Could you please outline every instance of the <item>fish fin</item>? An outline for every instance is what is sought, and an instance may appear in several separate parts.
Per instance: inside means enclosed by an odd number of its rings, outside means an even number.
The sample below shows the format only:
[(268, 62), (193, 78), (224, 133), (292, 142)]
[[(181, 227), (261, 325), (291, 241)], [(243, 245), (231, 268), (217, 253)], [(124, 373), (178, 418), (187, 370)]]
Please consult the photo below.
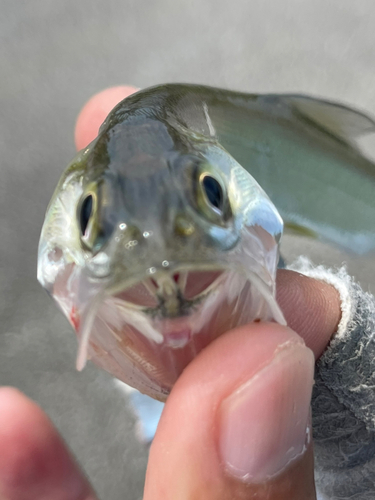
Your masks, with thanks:
[(344, 142), (355, 146), (355, 138), (371, 133), (375, 133), (375, 120), (360, 111), (353, 109), (341, 104), (322, 100), (306, 96), (290, 95), (282, 98), (293, 110), (306, 119), (313, 122), (318, 126)]

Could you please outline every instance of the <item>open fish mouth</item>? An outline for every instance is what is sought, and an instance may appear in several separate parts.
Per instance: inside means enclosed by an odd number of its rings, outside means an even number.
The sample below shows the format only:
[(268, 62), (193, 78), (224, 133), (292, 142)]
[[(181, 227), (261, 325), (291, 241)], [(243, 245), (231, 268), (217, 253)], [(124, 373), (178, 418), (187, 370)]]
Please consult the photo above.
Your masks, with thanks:
[(181, 269), (170, 273), (158, 273), (153, 277), (149, 277), (114, 295), (112, 300), (128, 322), (133, 322), (130, 318), (137, 311), (139, 312), (136, 323), (140, 325), (140, 320), (143, 316), (144, 327), (142, 333), (158, 343), (163, 343), (172, 348), (180, 348), (187, 344), (197, 329), (197, 322), (196, 313), (205, 309), (203, 302), (207, 299), (208, 295), (220, 287), (220, 283), (224, 277), (224, 270), (215, 270), (201, 271)]
[(161, 274), (157, 274), (153, 277), (149, 277), (115, 295), (117, 299), (121, 300), (130, 307), (137, 307), (152, 315), (168, 318), (183, 316), (189, 314), (190, 310), (208, 294), (211, 290), (217, 286), (224, 271), (220, 270), (198, 271), (181, 269), (172, 273), (165, 272)]
[(126, 281), (110, 282), (103, 280), (94, 280), (78, 266), (71, 264), (64, 266), (54, 279), (50, 292), (75, 329), (79, 343), (77, 358), (77, 369), (83, 369), (88, 359), (114, 376), (159, 400), (165, 400), (177, 379), (189, 363), (214, 340), (231, 329), (260, 319), (264, 321), (273, 320), (285, 325), (284, 319), (275, 299), (273, 277), (266, 273), (266, 266), (237, 263), (187, 264), (169, 269), (161, 268), (127, 277)]
[[(156, 273), (114, 293), (106, 294), (92, 307), (93, 313), (83, 330), (90, 329), (88, 344), (88, 357), (94, 362), (128, 384), (137, 379), (137, 387), (142, 391), (152, 395), (158, 399), (164, 399), (183, 370), (194, 358), (201, 351), (215, 339), (232, 328), (260, 319), (275, 318), (274, 306), (278, 309), (272, 293), (255, 275), (250, 275), (230, 269), (181, 269), (172, 271)], [(85, 331), (76, 331), (79, 337), (85, 336)]]

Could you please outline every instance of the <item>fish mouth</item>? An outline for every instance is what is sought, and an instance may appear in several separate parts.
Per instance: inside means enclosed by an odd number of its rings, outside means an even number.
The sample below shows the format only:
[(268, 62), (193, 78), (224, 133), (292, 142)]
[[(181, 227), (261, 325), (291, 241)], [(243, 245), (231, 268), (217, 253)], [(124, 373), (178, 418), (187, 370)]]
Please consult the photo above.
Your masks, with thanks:
[[(121, 380), (158, 399), (164, 400), (179, 376), (188, 364), (207, 346), (218, 337), (233, 328), (260, 319), (267, 320), (276, 319), (275, 311), (279, 310), (272, 291), (256, 275), (236, 269), (217, 268), (181, 268), (169, 271), (158, 271), (151, 276), (143, 277), (125, 287), (108, 290), (97, 302), (91, 322), (85, 322), (90, 331), (88, 346), (89, 357), (94, 363), (108, 371)], [(82, 341), (81, 333), (77, 332)]]
[(114, 376), (159, 400), (165, 400), (177, 379), (189, 363), (210, 343), (233, 328), (258, 320), (274, 320), (285, 325), (284, 319), (275, 299), (272, 282), (265, 280), (261, 274), (244, 266), (229, 266), (224, 263), (221, 267), (217, 265), (192, 265), (170, 269), (160, 269), (152, 273), (143, 272), (117, 284), (98, 280), (94, 282), (75, 265), (68, 266), (58, 275), (51, 293), (75, 329), (79, 342), (77, 357), (77, 369), (82, 370), (88, 359)]
[(112, 299), (116, 304), (118, 309), (123, 311), (124, 317), (129, 317), (137, 311), (139, 317), (148, 318), (148, 329), (144, 320), (144, 333), (149, 336), (158, 343), (162, 342), (170, 348), (182, 348), (189, 342), (196, 329), (197, 320), (196, 316), (201, 310), (205, 299), (218, 288), (225, 272), (223, 269), (213, 270), (203, 270), (179, 269), (172, 272), (160, 272), (144, 279), (114, 295)]
[(205, 296), (217, 286), (224, 271), (222, 269), (218, 270), (202, 270), (180, 269), (172, 272), (162, 272), (146, 278), (120, 292), (115, 294), (116, 299), (120, 300), (128, 307), (136, 308), (154, 317), (165, 318), (177, 318), (190, 314), (192, 309), (203, 300)]

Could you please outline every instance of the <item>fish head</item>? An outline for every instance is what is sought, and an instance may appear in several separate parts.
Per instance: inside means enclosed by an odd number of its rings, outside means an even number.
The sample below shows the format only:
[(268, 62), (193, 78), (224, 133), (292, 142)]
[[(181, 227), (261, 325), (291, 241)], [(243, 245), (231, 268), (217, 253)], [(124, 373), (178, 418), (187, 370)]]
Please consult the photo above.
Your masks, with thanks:
[(97, 139), (77, 155), (62, 176), (49, 205), (41, 234), (38, 259), (38, 278), (43, 287), (52, 295), (76, 331), (79, 341), (77, 367), (82, 370), (87, 357), (118, 378), (157, 399), (164, 400), (185, 367), (210, 342), (233, 327), (257, 320), (284, 321), (274, 297), (279, 238), (283, 228), (282, 220), (271, 201), (253, 178), (216, 140), (195, 134), (167, 121), (140, 113), (107, 119)]

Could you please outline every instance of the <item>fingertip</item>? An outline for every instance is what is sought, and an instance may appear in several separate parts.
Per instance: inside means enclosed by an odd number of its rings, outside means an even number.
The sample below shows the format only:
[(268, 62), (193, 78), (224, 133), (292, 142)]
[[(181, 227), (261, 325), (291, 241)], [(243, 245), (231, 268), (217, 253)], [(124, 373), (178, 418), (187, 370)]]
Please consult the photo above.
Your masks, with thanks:
[(110, 111), (122, 100), (138, 90), (136, 87), (130, 86), (118, 86), (114, 87), (108, 88), (92, 96), (82, 109), (78, 116), (75, 129), (75, 142), (77, 150), (83, 149), (85, 147), (97, 136), (100, 126), (103, 122)]
[(10, 387), (1, 387), (0, 395), (0, 498), (29, 500), (36, 498), (43, 500), (54, 498), (61, 500), (80, 500), (84, 498), (95, 500), (91, 489), (85, 478), (80, 472), (62, 440), (49, 419), (37, 405), (18, 390)]
[[(21, 401), (27, 400), (28, 402), (28, 400), (21, 391), (14, 387), (10, 386), (1, 386), (0, 389), (0, 404), (3, 404), (8, 401), (13, 400), (23, 402)], [(1, 411), (0, 413), (0, 419), (1, 417)]]
[(341, 318), (341, 314), (340, 297), (338, 292), (333, 286), (321, 281), (306, 276), (300, 273), (288, 270), (279, 270), (277, 274), (277, 300), (285, 316), (288, 326), (299, 334), (304, 340), (306, 344), (314, 353), (316, 358), (319, 358), (329, 342), (332, 336), (336, 331)]
[(19, 429), (18, 428), (27, 418), (27, 421), (33, 421), (44, 417), (39, 407), (25, 396), (21, 391), (13, 387), (4, 386), (0, 388), (0, 432), (5, 438), (7, 434), (16, 434)]

